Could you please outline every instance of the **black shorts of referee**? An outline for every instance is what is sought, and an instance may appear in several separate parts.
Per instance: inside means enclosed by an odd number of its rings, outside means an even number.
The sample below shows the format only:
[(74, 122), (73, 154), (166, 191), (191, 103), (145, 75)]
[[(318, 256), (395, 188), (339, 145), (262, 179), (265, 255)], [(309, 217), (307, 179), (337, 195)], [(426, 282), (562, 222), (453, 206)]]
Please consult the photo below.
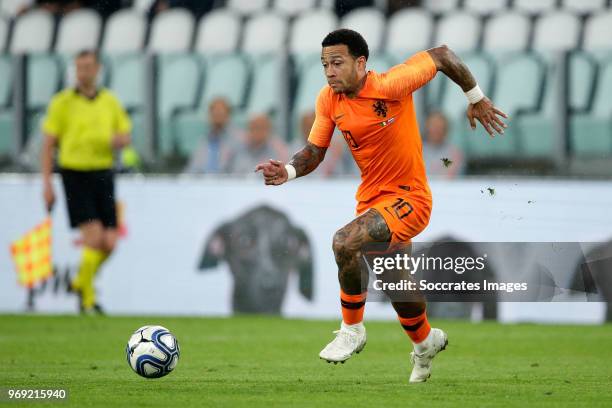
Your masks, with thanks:
[(105, 228), (117, 228), (117, 218), (115, 197), (114, 174), (113, 170), (80, 171), (65, 169), (61, 169), (60, 172), (62, 178), (65, 194), (70, 223), (71, 228), (76, 228), (82, 224), (97, 220), (100, 221)]

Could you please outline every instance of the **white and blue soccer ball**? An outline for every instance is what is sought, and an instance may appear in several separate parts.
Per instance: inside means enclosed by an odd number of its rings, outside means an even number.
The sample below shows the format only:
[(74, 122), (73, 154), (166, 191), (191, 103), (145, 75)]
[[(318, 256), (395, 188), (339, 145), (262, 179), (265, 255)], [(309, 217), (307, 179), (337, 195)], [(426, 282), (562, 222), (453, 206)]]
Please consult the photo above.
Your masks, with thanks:
[(146, 378), (160, 378), (172, 372), (178, 363), (180, 352), (179, 344), (173, 334), (167, 328), (160, 326), (143, 326), (135, 331), (131, 336), (126, 347), (127, 361), (131, 368), (139, 375)]

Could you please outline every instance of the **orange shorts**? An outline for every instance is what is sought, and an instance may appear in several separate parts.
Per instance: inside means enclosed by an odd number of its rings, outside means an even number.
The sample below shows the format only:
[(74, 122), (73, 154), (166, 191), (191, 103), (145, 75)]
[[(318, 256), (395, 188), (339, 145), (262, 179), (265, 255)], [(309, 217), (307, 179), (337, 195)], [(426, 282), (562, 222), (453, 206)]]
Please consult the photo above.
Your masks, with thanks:
[(411, 239), (423, 231), (429, 222), (432, 208), (431, 196), (424, 192), (395, 192), (390, 194), (385, 194), (374, 198), (366, 202), (359, 202), (356, 211), (359, 215), (372, 208), (376, 209), (384, 218), (388, 227), (392, 234), (391, 242), (396, 243), (400, 242), (405, 243), (411, 242)]

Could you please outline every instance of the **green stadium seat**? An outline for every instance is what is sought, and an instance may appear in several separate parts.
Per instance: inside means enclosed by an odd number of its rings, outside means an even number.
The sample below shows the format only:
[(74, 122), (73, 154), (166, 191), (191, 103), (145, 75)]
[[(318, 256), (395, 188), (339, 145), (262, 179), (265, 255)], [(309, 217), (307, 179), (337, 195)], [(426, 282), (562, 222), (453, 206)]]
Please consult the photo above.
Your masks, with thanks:
[(13, 137), (14, 121), (13, 114), (12, 110), (7, 110), (3, 111), (0, 111), (0, 158), (7, 158), (11, 156), (13, 151)]
[(576, 114), (571, 117), (570, 122), (570, 126), (572, 151), (575, 156), (582, 157), (610, 157), (612, 154), (612, 119), (608, 118), (603, 118), (588, 114)]
[(239, 54), (224, 55), (226, 56), (218, 55), (212, 58), (205, 59), (205, 76), (202, 95), (198, 104), (200, 111), (206, 109), (212, 100), (216, 97), (225, 97), (232, 107), (237, 108), (243, 106), (244, 100), (249, 78), (249, 65), (245, 57)]
[(612, 155), (612, 101), (609, 94), (609, 90), (612, 89), (612, 58), (601, 62), (598, 78), (591, 110), (587, 113), (580, 113), (573, 115), (570, 119), (570, 136), (573, 153), (577, 156), (599, 156), (599, 157)]
[(173, 119), (173, 130), (176, 137), (178, 153), (183, 157), (189, 157), (196, 148), (200, 140), (206, 132), (207, 126), (205, 122), (205, 112), (192, 111), (176, 115)]
[(109, 74), (108, 86), (117, 96), (125, 108), (131, 110), (135, 110), (142, 109), (144, 104), (145, 76), (145, 65), (144, 56), (137, 54), (111, 54), (103, 58)]
[(262, 55), (260, 56), (254, 56), (251, 58), (253, 66), (253, 77), (250, 91), (245, 108), (246, 114), (266, 112), (270, 113), (278, 111), (280, 100), (280, 84), (279, 80), (281, 72), (281, 59), (274, 55)]
[(325, 86), (326, 82), (320, 59), (320, 55), (312, 55), (307, 62), (304, 60), (302, 68), (298, 73), (297, 77), (299, 81), (297, 85), (292, 115), (292, 123), (291, 130), (292, 134), (290, 139), (294, 139), (300, 132), (300, 118), (306, 113), (314, 110), (317, 97), (322, 87)]
[(576, 52), (570, 55), (569, 67), (570, 81), (569, 98), (570, 108), (573, 110), (587, 110), (591, 101), (594, 90), (596, 69), (596, 62), (589, 54), (581, 52)]
[(187, 54), (166, 54), (159, 57), (159, 72), (158, 81), (159, 96), (158, 100), (159, 128), (159, 152), (163, 156), (167, 156), (173, 153), (177, 145), (172, 129), (172, 117), (180, 111), (195, 107), (199, 91), (201, 66), (197, 57)]
[[(552, 144), (554, 133), (548, 123), (548, 119), (541, 119), (550, 117), (550, 113), (554, 108), (553, 104), (546, 102), (551, 100), (547, 96), (543, 107), (538, 111), (541, 93), (543, 89), (545, 72), (544, 65), (540, 57), (530, 54), (510, 54), (497, 58), (498, 70), (494, 100), (497, 106), (509, 115), (508, 128), (503, 136), (495, 139), (502, 141), (499, 145), (504, 145), (504, 155), (516, 156), (519, 154), (527, 156), (550, 156), (552, 152)], [(545, 93), (550, 96), (552, 88), (547, 86)], [(536, 114), (518, 114), (522, 112), (539, 112)]]
[(8, 55), (0, 55), (0, 78), (3, 78), (0, 82), (0, 108), (6, 107), (11, 104), (12, 82), (11, 78), (12, 76), (12, 58)]
[[(468, 157), (477, 158), (513, 156), (516, 152), (516, 135), (513, 128), (507, 129), (504, 135), (499, 135), (492, 139), (478, 123), (476, 131), (472, 131), (466, 116), (467, 103), (465, 95), (457, 85), (445, 76), (441, 76), (442, 87), (440, 93), (441, 98), (440, 102), (441, 110), (448, 115), (450, 123), (450, 140), (464, 151)], [(495, 87), (493, 82), (495, 65), (492, 58), (485, 54), (464, 54), (462, 58), (471, 71), (485, 93), (489, 95), (495, 95), (494, 102), (503, 109), (507, 109), (502, 103), (497, 101), (497, 91), (501, 90), (499, 86)]]
[(139, 155), (143, 160), (152, 159), (148, 157), (148, 143), (147, 136), (145, 132), (145, 121), (144, 114), (142, 110), (136, 110), (129, 113), (132, 124), (132, 145)]
[(61, 70), (59, 61), (55, 55), (45, 54), (31, 54), (28, 58), (26, 73), (28, 82), (27, 93), (27, 106), (29, 110), (45, 110), (53, 95), (60, 89), (61, 77)]

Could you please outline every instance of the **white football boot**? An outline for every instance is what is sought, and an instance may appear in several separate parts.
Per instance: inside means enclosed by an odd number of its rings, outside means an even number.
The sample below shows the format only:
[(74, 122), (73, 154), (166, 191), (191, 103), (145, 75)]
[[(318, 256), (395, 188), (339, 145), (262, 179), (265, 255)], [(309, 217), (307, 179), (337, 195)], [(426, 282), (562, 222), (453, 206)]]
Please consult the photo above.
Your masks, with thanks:
[(337, 330), (333, 332), (336, 336), (334, 340), (332, 341), (320, 352), (319, 357), (329, 363), (334, 362), (336, 365), (338, 362), (343, 363), (347, 360), (354, 354), (362, 351), (366, 344), (366, 331), (363, 323), (347, 325), (342, 321), (340, 330)]
[(421, 343), (415, 345), (415, 349), (411, 354), (411, 361), (414, 366), (409, 381), (411, 383), (416, 383), (425, 382), (431, 375), (431, 367), (433, 358), (440, 352), (444, 350), (448, 344), (448, 335), (443, 331), (436, 328), (432, 328), (427, 338)]

